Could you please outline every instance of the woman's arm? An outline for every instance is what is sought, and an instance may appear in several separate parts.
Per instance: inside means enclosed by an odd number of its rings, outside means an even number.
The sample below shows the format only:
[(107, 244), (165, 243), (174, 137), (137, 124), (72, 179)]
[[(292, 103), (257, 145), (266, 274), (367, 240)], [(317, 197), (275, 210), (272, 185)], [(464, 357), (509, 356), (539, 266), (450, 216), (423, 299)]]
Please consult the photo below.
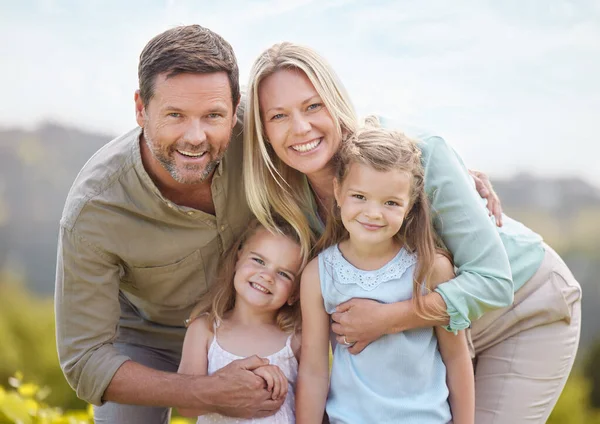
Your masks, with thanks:
[(302, 275), (301, 287), (302, 328), (301, 355), (298, 377), (296, 400), (296, 416), (297, 424), (309, 424), (320, 423), (323, 418), (329, 386), (329, 316), (325, 310), (321, 290), (317, 258), (307, 265)]
[(410, 301), (387, 305), (363, 299), (355, 299), (340, 305), (332, 316), (334, 323), (332, 330), (339, 335), (344, 335), (357, 342), (349, 351), (357, 354), (367, 345), (383, 335), (420, 327), (444, 325), (447, 330), (455, 332), (469, 327), (470, 323), (488, 311), (510, 305), (513, 300), (514, 292), (510, 264), (496, 227), (489, 217), (461, 159), (443, 139), (432, 136), (421, 138), (422, 161), (425, 169), (425, 186), (430, 202), (435, 230), (453, 257), (457, 270), (457, 277), (440, 285), (434, 292), (423, 297), (427, 309), (446, 309), (448, 316), (448, 321), (430, 321), (419, 317)]
[[(449, 390), (449, 400), (452, 413), (453, 424), (474, 424), (475, 405), (474, 382), (474, 374), (464, 329), (455, 334), (447, 331), (440, 327), (435, 328), (440, 352), (447, 371), (447, 383)], [(434, 287), (455, 277), (453, 266), (449, 259), (439, 254), (434, 264), (432, 279), (432, 287)]]

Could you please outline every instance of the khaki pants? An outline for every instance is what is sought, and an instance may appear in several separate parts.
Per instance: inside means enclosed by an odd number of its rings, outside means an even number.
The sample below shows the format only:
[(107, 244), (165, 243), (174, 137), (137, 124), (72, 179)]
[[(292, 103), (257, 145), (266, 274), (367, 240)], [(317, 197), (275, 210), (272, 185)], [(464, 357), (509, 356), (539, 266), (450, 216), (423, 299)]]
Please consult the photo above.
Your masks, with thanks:
[[(95, 424), (168, 424), (170, 421), (171, 409), (166, 407), (159, 407), (143, 406), (120, 404), (112, 402), (106, 402), (102, 407), (94, 406), (94, 420)], [(180, 359), (180, 353), (131, 344), (121, 343), (115, 343), (115, 347), (123, 354), (128, 356), (133, 360), (148, 367), (163, 371), (172, 372), (177, 372), (178, 366)]]
[(476, 424), (487, 424), (545, 423), (558, 399), (571, 370), (578, 347), (581, 323), (581, 288), (563, 261), (549, 246), (545, 246), (546, 252), (541, 266), (531, 279), (515, 294), (515, 300), (513, 306), (488, 313), (472, 324), (471, 337), (475, 354)]

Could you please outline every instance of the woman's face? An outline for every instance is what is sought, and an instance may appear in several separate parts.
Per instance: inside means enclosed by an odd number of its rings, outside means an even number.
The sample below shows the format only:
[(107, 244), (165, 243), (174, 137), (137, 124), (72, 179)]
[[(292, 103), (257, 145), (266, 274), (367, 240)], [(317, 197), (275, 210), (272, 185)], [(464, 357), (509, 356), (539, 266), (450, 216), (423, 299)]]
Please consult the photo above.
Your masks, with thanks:
[(267, 138), (279, 158), (287, 165), (307, 175), (319, 172), (327, 167), (340, 145), (340, 140), (333, 119), (316, 90), (306, 75), (300, 70), (283, 69), (278, 71), (264, 79), (261, 83), (258, 90), (261, 115)]

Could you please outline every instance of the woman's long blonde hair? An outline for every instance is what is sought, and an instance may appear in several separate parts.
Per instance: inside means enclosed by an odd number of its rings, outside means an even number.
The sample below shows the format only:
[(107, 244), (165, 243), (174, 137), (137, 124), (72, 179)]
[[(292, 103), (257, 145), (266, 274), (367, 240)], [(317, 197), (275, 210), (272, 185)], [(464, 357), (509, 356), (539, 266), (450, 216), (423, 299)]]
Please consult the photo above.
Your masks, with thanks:
[[(217, 277), (208, 294), (194, 307), (186, 324), (188, 324), (199, 316), (207, 314), (209, 323), (222, 321), (225, 314), (233, 309), (235, 305), (236, 293), (234, 286), (234, 278), (239, 252), (247, 242), (251, 238), (261, 229), (266, 229), (258, 220), (253, 219), (240, 238), (222, 255), (218, 269)], [(281, 307), (277, 314), (276, 321), (281, 330), (285, 332), (294, 332), (299, 328), (300, 320), (299, 302), (295, 301), (291, 305), (287, 303)], [(274, 234), (281, 234), (300, 245), (300, 242), (295, 230), (285, 222), (278, 218), (272, 218), (277, 230)], [(292, 299), (297, 299), (299, 290), (299, 274), (293, 283)]]
[[(352, 164), (362, 164), (382, 172), (395, 170), (407, 173), (411, 177), (410, 203), (402, 225), (395, 237), (407, 251), (417, 253), (417, 265), (413, 282), (413, 300), (417, 314), (426, 319), (440, 319), (448, 317), (444, 310), (426, 311), (422, 301), (423, 291), (431, 291), (431, 278), (435, 259), (438, 252), (450, 258), (449, 254), (437, 247), (436, 236), (431, 222), (429, 202), (424, 187), (424, 171), (421, 161), (421, 151), (415, 141), (400, 132), (381, 128), (377, 118), (372, 116), (365, 119), (365, 125), (347, 138), (335, 157), (336, 179), (339, 188), (344, 183)], [(349, 234), (342, 222), (339, 208), (334, 204), (329, 213), (325, 230), (315, 246), (317, 252), (348, 238)]]
[[(357, 121), (355, 111), (345, 90), (334, 71), (326, 61), (312, 49), (287, 42), (275, 44), (260, 55), (253, 65), (247, 90), (244, 124), (244, 175), (246, 195), (249, 207), (260, 222), (270, 231), (278, 231), (272, 218), (273, 214), (279, 215), (294, 228), (300, 238), (303, 257), (308, 259), (315, 237), (313, 231), (318, 230), (312, 224), (318, 220), (313, 205), (312, 194), (309, 189), (305, 175), (288, 166), (279, 159), (265, 139), (264, 128), (262, 124), (259, 98), (258, 93), (261, 82), (267, 77), (280, 70), (293, 69), (303, 72), (310, 80), (331, 116), (337, 129), (337, 135), (341, 140), (344, 135), (354, 133)], [(314, 222), (309, 222), (308, 215)]]

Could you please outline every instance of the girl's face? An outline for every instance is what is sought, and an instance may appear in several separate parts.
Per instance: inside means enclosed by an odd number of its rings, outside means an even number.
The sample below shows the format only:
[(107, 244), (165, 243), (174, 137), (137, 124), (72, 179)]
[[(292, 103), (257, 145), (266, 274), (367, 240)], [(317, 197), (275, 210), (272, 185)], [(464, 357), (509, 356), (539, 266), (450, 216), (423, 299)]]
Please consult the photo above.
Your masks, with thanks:
[(322, 171), (329, 165), (332, 158), (339, 148), (341, 141), (332, 118), (316, 90), (306, 75), (301, 70), (283, 69), (265, 78), (261, 83), (258, 89), (261, 117), (268, 141), (272, 146), (278, 157), (287, 165), (307, 175)]
[(334, 179), (334, 192), (337, 203), (340, 208), (341, 216), (344, 227), (349, 231), (351, 242), (358, 242), (362, 245), (374, 245), (390, 241), (398, 232), (402, 226), (404, 218), (409, 211), (412, 176), (406, 172), (397, 170), (383, 171), (378, 171), (364, 164), (356, 163), (351, 164), (345, 179), (341, 184)]
[(236, 293), (236, 303), (240, 301), (260, 308), (264, 311), (270, 310), (277, 311), (288, 301), (292, 302), (291, 296), (300, 271), (301, 263), (301, 252), (300, 247), (297, 243), (285, 236), (272, 234), (263, 228), (259, 228), (256, 233), (249, 238), (239, 252), (234, 279), (234, 286)]

